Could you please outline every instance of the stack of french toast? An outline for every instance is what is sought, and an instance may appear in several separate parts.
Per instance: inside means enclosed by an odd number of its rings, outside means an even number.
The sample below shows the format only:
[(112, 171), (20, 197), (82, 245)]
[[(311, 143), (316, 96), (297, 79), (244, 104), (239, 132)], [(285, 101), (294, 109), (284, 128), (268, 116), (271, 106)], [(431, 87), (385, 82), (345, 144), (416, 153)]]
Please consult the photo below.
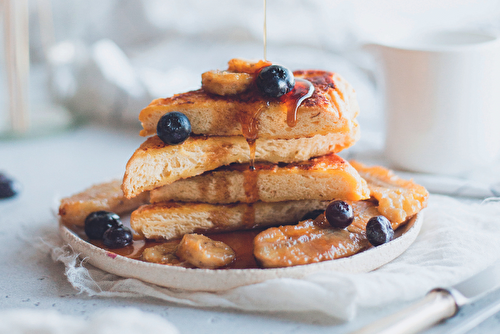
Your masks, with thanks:
[[(356, 162), (348, 162), (336, 154), (356, 143), (360, 135), (357, 117), (359, 110), (354, 90), (347, 81), (336, 73), (313, 70), (293, 72), (294, 84), (288, 92), (271, 96), (261, 89), (257, 81), (261, 72), (272, 64), (266, 61), (250, 62), (233, 58), (225, 71), (210, 71), (203, 74), (201, 89), (154, 101), (140, 112), (139, 118), (143, 127), (140, 136), (149, 136), (128, 161), (123, 180), (95, 186), (82, 193), (63, 200), (60, 209), (61, 220), (67, 224), (82, 225), (86, 215), (97, 210), (110, 210), (119, 214), (133, 210), (129, 223), (135, 232), (148, 239), (165, 240), (180, 239), (188, 235), (254, 229), (264, 230), (255, 238), (254, 255), (263, 267), (280, 267), (322, 261), (351, 255), (370, 246), (365, 237), (366, 224), (370, 218), (381, 215), (387, 218), (394, 229), (425, 207), (428, 194), (423, 187), (397, 177), (390, 171), (381, 167), (368, 167)], [(324, 218), (302, 219), (312, 212), (323, 212), (333, 200), (343, 200), (354, 208), (354, 221), (344, 230), (325, 225)], [(180, 113), (189, 121), (190, 133), (180, 142), (172, 144), (164, 140), (160, 132), (161, 118), (170, 113)], [(321, 243), (313, 244), (315, 239), (322, 239)]]

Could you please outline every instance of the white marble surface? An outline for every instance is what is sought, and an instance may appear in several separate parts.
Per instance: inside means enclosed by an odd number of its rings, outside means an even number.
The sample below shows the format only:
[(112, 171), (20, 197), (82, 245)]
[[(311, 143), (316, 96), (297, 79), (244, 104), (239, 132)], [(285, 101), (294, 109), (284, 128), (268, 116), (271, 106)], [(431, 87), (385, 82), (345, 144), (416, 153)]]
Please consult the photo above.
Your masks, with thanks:
[[(51, 136), (0, 142), (0, 170), (7, 172), (24, 186), (21, 194), (13, 199), (0, 201), (0, 251), (2, 255), (0, 263), (0, 310), (20, 308), (57, 310), (61, 313), (86, 318), (104, 308), (113, 307), (136, 307), (144, 311), (158, 314), (171, 322), (183, 333), (199, 332), (208, 333), (311, 333), (348, 333), (382, 316), (399, 309), (403, 305), (392, 305), (386, 308), (362, 311), (353, 321), (344, 324), (321, 314), (266, 314), (183, 307), (152, 299), (112, 298), (92, 298), (76, 292), (65, 278), (63, 264), (53, 262), (48, 253), (34, 246), (40, 244), (40, 238), (56, 229), (51, 211), (57, 198), (77, 192), (91, 184), (122, 174), (127, 159), (142, 141), (135, 129), (108, 128), (92, 125)], [(472, 315), (478, 310), (500, 299), (500, 290), (473, 305), (467, 306), (453, 319), (428, 331), (428, 333), (448, 333), (451, 328)], [(500, 317), (494, 316), (470, 333), (496, 333), (500, 322)]]

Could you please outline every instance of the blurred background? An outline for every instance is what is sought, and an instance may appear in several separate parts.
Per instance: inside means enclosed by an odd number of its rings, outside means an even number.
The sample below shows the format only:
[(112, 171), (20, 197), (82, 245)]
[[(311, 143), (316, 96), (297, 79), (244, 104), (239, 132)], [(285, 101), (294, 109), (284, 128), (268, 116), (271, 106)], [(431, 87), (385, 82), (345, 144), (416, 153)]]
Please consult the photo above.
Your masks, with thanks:
[[(67, 281), (62, 264), (53, 262), (44, 251), (31, 247), (56, 234), (56, 214), (60, 199), (79, 192), (94, 184), (122, 177), (128, 159), (144, 140), (139, 134), (138, 113), (154, 99), (201, 87), (201, 72), (226, 68), (228, 60), (234, 57), (257, 59), (263, 58), (264, 0), (0, 0), (0, 183), (10, 184), (2, 173), (19, 182), (21, 187), (17, 198), (0, 201), (0, 242), (3, 256), (0, 270), (5, 293), (0, 302), (0, 308), (52, 308), (62, 313), (87, 317), (90, 311), (97, 312), (108, 306), (138, 305), (134, 299), (97, 299), (77, 294)], [(356, 90), (361, 111), (358, 117), (362, 138), (353, 147), (341, 152), (344, 158), (353, 158), (368, 164), (388, 165), (383, 153), (384, 141), (383, 98), (377, 61), (363, 46), (369, 43), (436, 29), (468, 29), (500, 34), (500, 0), (267, 0), (267, 59), (292, 69), (313, 68), (338, 72), (348, 80)], [(401, 176), (423, 185), (431, 192), (480, 199), (500, 195), (500, 161), (495, 165), (454, 177), (395, 171)], [(229, 328), (241, 327), (233, 312), (226, 316), (219, 312), (174, 307), (147, 299), (143, 308), (164, 315), (183, 328)], [(297, 324), (279, 316), (274, 328), (281, 332), (297, 330)], [(246, 322), (259, 322), (262, 329), (275, 320), (248, 314)], [(329, 331), (328, 326), (308, 314), (308, 320)]]
[[(153, 99), (200, 87), (202, 72), (212, 69), (224, 69), (228, 60), (234, 57), (253, 59), (263, 58), (263, 1), (225, 0), (208, 1), (196, 0), (175, 1), (171, 0), (74, 0), (2, 0), (3, 25), (2, 64), (0, 75), (0, 132), (8, 132), (13, 115), (9, 111), (8, 39), (15, 24), (17, 43), (29, 43), (30, 76), (28, 93), (29, 125), (32, 129), (47, 127), (49, 132), (82, 121), (96, 120), (102, 123), (139, 126), (137, 119), (139, 111)], [(267, 0), (267, 59), (293, 69), (314, 68), (336, 71), (343, 75), (357, 90), (361, 111), (359, 119), (364, 131), (382, 131), (382, 102), (377, 87), (376, 62), (362, 47), (364, 43), (437, 28), (470, 28), (491, 32), (500, 32), (500, 2), (496, 0), (355, 0), (351, 1), (335, 0)], [(28, 25), (22, 22), (24, 15), (29, 19), (29, 42), (23, 31)], [(11, 22), (14, 14), (18, 24)]]

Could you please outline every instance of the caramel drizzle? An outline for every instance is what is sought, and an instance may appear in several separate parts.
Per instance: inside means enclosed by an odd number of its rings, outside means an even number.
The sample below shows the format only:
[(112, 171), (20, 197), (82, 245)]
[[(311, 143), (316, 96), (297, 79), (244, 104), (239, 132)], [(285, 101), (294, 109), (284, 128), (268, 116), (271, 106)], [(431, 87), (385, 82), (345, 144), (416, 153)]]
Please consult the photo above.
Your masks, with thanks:
[(243, 225), (246, 229), (253, 229), (255, 226), (255, 212), (254, 203), (248, 203), (245, 208), (245, 212), (244, 212), (242, 221)]
[(239, 111), (239, 117), (243, 135), (246, 139), (249, 145), (250, 153), (250, 168), (254, 169), (256, 146), (256, 141), (258, 137), (258, 118), (260, 114), (264, 109), (264, 108), (269, 107), (269, 101), (258, 103), (255, 104), (253, 103), (248, 104), (245, 108)]
[(252, 203), (256, 202), (259, 198), (258, 183), (257, 185), (258, 179), (258, 170), (254, 168), (248, 168), (250, 169), (244, 171), (243, 173), (244, 179), (244, 189), (245, 193), (246, 203)]
[[(247, 227), (253, 227), (255, 224), (255, 209), (253, 203), (259, 200), (257, 184), (258, 172), (255, 168), (256, 142), (258, 135), (259, 126), (258, 121), (259, 116), (264, 109), (269, 107), (272, 100), (265, 100), (252, 103), (240, 104), (238, 112), (238, 119), (242, 128), (242, 133), (246, 140), (249, 146), (250, 162), (249, 169), (244, 172), (244, 186), (246, 201), (248, 204), (243, 217), (243, 224)], [(313, 95), (314, 91), (314, 86), (308, 80), (302, 79), (296, 79), (294, 88), (287, 94), (279, 98), (280, 103), (285, 105), (287, 113), (287, 126), (294, 127), (297, 123), (297, 112), (302, 102)], [(270, 65), (263, 62), (262, 67), (255, 72), (258, 73), (263, 68)]]
[(292, 91), (282, 97), (282, 102), (286, 105), (287, 111), (287, 123), (289, 127), (294, 127), (297, 123), (297, 113), (298, 109), (302, 102), (313, 95), (314, 91), (314, 87), (312, 83), (307, 80), (303, 79), (295, 79), (295, 85)]

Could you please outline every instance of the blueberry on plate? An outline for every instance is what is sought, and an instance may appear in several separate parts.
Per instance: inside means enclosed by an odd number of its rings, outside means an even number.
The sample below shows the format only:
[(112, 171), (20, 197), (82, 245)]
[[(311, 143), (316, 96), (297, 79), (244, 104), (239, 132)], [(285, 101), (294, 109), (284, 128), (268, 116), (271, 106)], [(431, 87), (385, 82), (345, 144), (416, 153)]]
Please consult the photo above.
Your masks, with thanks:
[(119, 248), (124, 247), (132, 243), (133, 237), (131, 230), (129, 228), (122, 226), (115, 226), (110, 228), (104, 232), (103, 239), (103, 243), (106, 247), (111, 248)]
[(96, 211), (91, 213), (86, 217), (85, 222), (84, 229), (87, 236), (91, 239), (102, 239), (104, 234), (109, 228), (114, 227), (118, 227), (123, 226), (119, 216), (113, 212), (103, 211)]
[(180, 112), (169, 112), (162, 116), (158, 122), (157, 127), (157, 134), (160, 139), (165, 143), (171, 145), (175, 145), (180, 144), (190, 137), (191, 131), (191, 125), (189, 120), (186, 115)]
[(307, 213), (302, 217), (300, 221), (309, 220), (314, 220), (320, 215), (324, 213), (324, 210), (314, 210)]
[(272, 97), (279, 97), (288, 93), (294, 88), (295, 84), (295, 80), (292, 72), (288, 69), (282, 66), (276, 65), (272, 65), (262, 69), (256, 79), (256, 84), (259, 89), (265, 96)]
[(8, 177), (4, 174), (0, 172), (0, 199), (4, 199), (13, 197), (17, 195), (19, 191), (19, 184), (12, 179)]
[(366, 226), (366, 235), (369, 242), (374, 246), (378, 246), (382, 244), (386, 243), (392, 240), (394, 236), (394, 231), (389, 220), (383, 216), (371, 217)]
[(330, 203), (327, 207), (325, 211), (325, 217), (328, 222), (332, 227), (341, 228), (345, 228), (353, 222), (354, 218), (353, 210), (351, 206), (347, 203), (341, 200), (335, 200)]

